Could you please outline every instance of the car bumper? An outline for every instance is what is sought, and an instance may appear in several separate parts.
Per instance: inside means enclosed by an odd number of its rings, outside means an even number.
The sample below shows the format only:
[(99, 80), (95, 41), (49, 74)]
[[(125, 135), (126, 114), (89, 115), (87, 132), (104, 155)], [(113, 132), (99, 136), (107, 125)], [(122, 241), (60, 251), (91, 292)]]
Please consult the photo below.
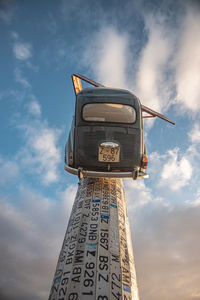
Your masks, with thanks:
[[(65, 164), (65, 165), (64, 169), (68, 172), (74, 175), (76, 175), (78, 176), (81, 171), (82, 176), (85, 177), (98, 178), (102, 177), (109, 178), (133, 178), (134, 176), (134, 172), (136, 171), (130, 172), (106, 172), (90, 171), (82, 169), (83, 168), (78, 169), (72, 168)], [(141, 171), (139, 171), (138, 177), (141, 178), (148, 178), (149, 176), (149, 175)]]

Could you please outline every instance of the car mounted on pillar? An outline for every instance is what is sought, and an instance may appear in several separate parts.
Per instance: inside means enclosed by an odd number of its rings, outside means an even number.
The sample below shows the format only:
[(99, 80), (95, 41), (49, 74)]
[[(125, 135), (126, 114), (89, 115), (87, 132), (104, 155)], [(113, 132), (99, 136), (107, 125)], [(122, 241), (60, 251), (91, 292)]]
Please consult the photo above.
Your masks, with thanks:
[[(81, 75), (73, 74), (72, 76), (76, 98), (75, 111), (67, 143), (65, 149), (65, 170), (80, 177), (112, 177), (125, 178), (132, 177), (134, 180), (140, 177), (144, 178), (149, 176), (145, 172), (148, 166), (147, 150), (144, 142), (143, 127), (143, 119), (142, 110), (153, 116), (157, 116), (173, 124), (175, 124), (165, 117), (146, 107), (141, 105), (140, 100), (133, 94), (127, 90), (119, 89), (107, 88)], [(82, 89), (80, 79), (92, 84), (96, 87)]]

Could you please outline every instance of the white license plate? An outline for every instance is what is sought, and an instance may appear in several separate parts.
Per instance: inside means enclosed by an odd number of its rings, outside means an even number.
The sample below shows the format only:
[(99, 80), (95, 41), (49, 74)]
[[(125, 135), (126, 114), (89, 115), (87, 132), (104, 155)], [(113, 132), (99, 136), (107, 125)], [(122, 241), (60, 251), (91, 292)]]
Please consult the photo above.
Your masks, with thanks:
[(99, 150), (98, 159), (100, 162), (119, 162), (120, 160), (120, 148), (118, 147), (109, 147), (99, 146)]

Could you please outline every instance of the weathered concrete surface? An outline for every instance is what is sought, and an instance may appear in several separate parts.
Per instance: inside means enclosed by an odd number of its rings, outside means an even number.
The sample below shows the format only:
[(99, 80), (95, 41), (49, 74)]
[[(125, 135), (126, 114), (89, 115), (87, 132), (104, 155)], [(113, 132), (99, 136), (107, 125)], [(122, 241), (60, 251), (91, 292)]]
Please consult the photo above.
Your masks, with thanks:
[(102, 300), (112, 299), (118, 300), (123, 299), (132, 300), (130, 299), (139, 300), (134, 262), (130, 232), (129, 223), (127, 213), (124, 191), (121, 179), (96, 178), (98, 179), (83, 178), (80, 182), (68, 225), (58, 262), (49, 298), (49, 300), (74, 300), (78, 299), (89, 300), (97, 299)]

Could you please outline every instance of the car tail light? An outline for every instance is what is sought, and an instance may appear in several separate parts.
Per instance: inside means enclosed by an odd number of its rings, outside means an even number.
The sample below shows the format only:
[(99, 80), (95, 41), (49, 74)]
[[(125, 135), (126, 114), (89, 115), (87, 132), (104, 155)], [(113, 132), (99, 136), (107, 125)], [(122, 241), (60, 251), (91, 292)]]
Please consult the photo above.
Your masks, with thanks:
[(147, 156), (143, 156), (142, 159), (142, 167), (143, 169), (147, 169), (148, 165), (148, 157)]

